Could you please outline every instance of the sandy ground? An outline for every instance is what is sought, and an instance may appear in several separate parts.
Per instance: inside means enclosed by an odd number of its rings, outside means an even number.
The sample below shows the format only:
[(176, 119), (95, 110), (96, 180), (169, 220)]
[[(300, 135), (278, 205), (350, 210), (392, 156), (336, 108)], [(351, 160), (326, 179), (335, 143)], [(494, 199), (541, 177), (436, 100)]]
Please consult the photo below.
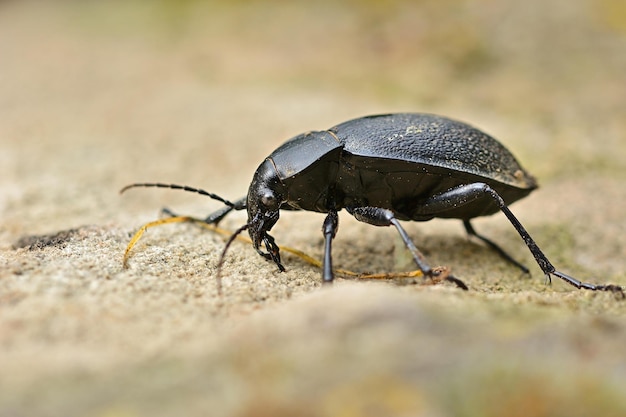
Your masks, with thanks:
[[(149, 189), (117, 194), (122, 185), (139, 181), (162, 181), (198, 186), (232, 199), (243, 196), (257, 164), (286, 138), (366, 114), (397, 111), (426, 111), (466, 120), (501, 139), (539, 180), (542, 187), (512, 209), (558, 268), (586, 281), (626, 285), (626, 15), (621, 1), (551, 1), (376, 3), (292, 2), (288, 3), (114, 2), (65, 3), (9, 2), (0, 3), (0, 399), (0, 416), (502, 416), (626, 416), (626, 303), (609, 294), (579, 291), (555, 280), (550, 287), (504, 215), (477, 220), (476, 227), (532, 268), (527, 279), (483, 245), (467, 238), (459, 221), (436, 221), (405, 226), (433, 265), (448, 265), (471, 289), (465, 293), (450, 285), (426, 286), (414, 282), (337, 280), (334, 286), (321, 288), (319, 270), (288, 254), (283, 274), (243, 243), (234, 243), (224, 265), (222, 297), (216, 293), (216, 263), (225, 239), (187, 223), (150, 229), (132, 252), (128, 269), (122, 269), (122, 255), (131, 235), (143, 224), (157, 218), (162, 207), (201, 217), (220, 207), (219, 203), (188, 193)], [(413, 269), (392, 229), (364, 226), (343, 213), (333, 255), (338, 267), (360, 271), (393, 271)], [(273, 231), (278, 243), (321, 255), (321, 214), (285, 213)], [(245, 213), (236, 213), (222, 224), (231, 231), (245, 222)]]

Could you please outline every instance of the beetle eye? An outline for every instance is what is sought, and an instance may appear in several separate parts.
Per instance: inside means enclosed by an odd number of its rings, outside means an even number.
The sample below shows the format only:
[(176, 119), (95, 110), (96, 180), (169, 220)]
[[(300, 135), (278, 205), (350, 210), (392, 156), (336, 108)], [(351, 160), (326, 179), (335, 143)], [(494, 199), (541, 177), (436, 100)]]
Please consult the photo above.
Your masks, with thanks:
[(271, 208), (275, 207), (277, 202), (276, 198), (274, 194), (270, 192), (265, 192), (261, 197), (261, 203), (265, 206)]

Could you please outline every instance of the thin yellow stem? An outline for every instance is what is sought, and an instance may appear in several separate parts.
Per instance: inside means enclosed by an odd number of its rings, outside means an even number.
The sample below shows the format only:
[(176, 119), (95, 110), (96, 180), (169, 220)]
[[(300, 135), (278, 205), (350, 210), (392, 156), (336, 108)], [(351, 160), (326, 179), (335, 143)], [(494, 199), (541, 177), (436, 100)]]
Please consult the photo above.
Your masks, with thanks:
[[(146, 231), (151, 227), (174, 223), (189, 222), (193, 223), (226, 237), (231, 236), (232, 232), (207, 223), (200, 219), (186, 216), (176, 216), (162, 219), (150, 222), (142, 226), (131, 239), (126, 248), (123, 259), (123, 267), (128, 269), (128, 260), (130, 256), (130, 252)], [(423, 275), (421, 271), (417, 270), (405, 272), (398, 272), (373, 274), (359, 273), (348, 270), (340, 269), (335, 269), (334, 273), (339, 276), (363, 279), (380, 279), (409, 278), (420, 277)], [(322, 262), (297, 249), (285, 246), (279, 246), (280, 250), (289, 253), (318, 268), (322, 268)], [(252, 241), (247, 237), (239, 235), (236, 239), (243, 242), (252, 243)]]

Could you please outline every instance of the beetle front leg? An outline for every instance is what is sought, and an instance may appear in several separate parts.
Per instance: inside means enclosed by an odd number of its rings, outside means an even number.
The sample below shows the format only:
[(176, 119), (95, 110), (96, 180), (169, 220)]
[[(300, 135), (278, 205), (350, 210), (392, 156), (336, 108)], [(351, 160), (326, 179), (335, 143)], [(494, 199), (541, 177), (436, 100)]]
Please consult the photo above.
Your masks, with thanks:
[(208, 215), (204, 220), (204, 222), (209, 224), (213, 224), (217, 226), (220, 221), (233, 210), (238, 211), (243, 210), (247, 208), (247, 195), (234, 202), (232, 206), (227, 206)]
[(324, 283), (332, 283), (334, 277), (332, 265), (332, 257), (331, 252), (332, 240), (335, 236), (338, 228), (338, 216), (336, 211), (330, 211), (326, 217), (323, 224), (322, 230), (324, 237), (324, 249), (323, 268), (322, 277)]
[[(195, 219), (198, 221), (217, 226), (221, 221), (225, 217), (232, 211), (236, 211), (243, 210), (247, 208), (247, 197), (242, 197), (234, 202), (231, 206), (226, 206), (210, 214), (204, 219)], [(169, 217), (179, 217), (180, 215), (175, 213), (168, 208), (163, 208), (161, 211), (162, 214)]]
[(263, 239), (267, 252), (266, 254), (257, 248), (257, 252), (262, 256), (269, 260), (273, 261), (277, 266), (280, 272), (285, 272), (285, 267), (282, 265), (280, 255), (280, 249), (276, 243), (274, 238), (265, 232)]

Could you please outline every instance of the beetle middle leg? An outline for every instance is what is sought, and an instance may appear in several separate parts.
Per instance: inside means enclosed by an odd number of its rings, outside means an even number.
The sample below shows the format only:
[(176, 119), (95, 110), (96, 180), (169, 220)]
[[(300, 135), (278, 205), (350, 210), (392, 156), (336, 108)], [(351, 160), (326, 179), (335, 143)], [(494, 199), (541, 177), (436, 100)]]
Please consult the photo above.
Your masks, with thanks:
[[(370, 224), (378, 226), (388, 226), (393, 225), (399, 233), (405, 245), (412, 255), (415, 262), (426, 278), (436, 279), (441, 274), (441, 270), (434, 271), (426, 261), (424, 256), (417, 248), (400, 223), (391, 210), (374, 207), (358, 207), (354, 208), (347, 208), (348, 212), (354, 216), (358, 220)], [(462, 289), (467, 290), (467, 286), (460, 280), (451, 275), (447, 275), (444, 279), (452, 282)]]

